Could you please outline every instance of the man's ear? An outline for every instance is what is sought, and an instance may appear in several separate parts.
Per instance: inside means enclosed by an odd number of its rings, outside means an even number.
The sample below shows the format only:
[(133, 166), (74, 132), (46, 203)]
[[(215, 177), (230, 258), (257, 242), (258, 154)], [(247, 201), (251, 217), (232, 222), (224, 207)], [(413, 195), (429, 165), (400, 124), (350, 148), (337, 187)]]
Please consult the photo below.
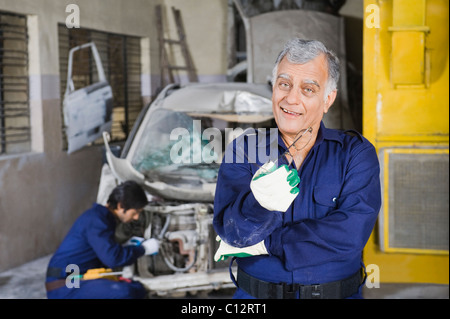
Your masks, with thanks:
[(324, 104), (324, 113), (327, 113), (331, 106), (334, 102), (336, 98), (337, 94), (337, 90), (333, 90), (327, 97)]
[(116, 208), (118, 212), (124, 213), (125, 211), (121, 203), (119, 201), (117, 204), (117, 208)]

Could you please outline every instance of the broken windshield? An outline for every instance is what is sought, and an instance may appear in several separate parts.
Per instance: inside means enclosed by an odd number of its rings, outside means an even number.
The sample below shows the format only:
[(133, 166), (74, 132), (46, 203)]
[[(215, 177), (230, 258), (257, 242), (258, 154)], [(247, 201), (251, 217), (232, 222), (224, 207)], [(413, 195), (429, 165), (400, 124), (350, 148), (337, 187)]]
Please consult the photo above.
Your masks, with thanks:
[[(192, 117), (185, 113), (164, 109), (157, 109), (152, 113), (139, 142), (131, 162), (133, 166), (151, 180), (169, 182), (173, 184), (180, 180), (189, 180), (193, 183), (210, 182), (215, 182), (217, 175), (223, 145), (219, 128), (226, 125), (225, 121), (204, 117)], [(216, 129), (205, 134), (210, 127)]]

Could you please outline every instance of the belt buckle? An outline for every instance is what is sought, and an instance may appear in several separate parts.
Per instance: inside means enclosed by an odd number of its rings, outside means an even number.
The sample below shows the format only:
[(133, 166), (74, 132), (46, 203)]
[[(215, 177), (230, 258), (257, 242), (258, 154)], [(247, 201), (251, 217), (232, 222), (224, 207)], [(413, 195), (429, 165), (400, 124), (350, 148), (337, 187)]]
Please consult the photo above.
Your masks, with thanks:
[(319, 284), (314, 284), (312, 285), (304, 285), (300, 286), (300, 299), (322, 299), (322, 286)]
[(322, 290), (320, 285), (312, 285), (311, 296), (312, 299), (321, 299), (322, 297)]
[(283, 290), (283, 298), (286, 299), (296, 299), (297, 297), (297, 292), (299, 291), (300, 285), (296, 283), (292, 284), (288, 284), (283, 282), (282, 284)]

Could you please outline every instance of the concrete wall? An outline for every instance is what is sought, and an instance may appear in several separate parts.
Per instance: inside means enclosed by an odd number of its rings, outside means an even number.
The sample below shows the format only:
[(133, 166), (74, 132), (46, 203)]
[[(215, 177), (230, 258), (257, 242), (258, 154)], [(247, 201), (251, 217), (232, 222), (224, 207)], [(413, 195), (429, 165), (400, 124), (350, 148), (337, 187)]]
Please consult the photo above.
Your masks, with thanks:
[[(227, 5), (228, 0), (215, 0), (211, 1), (199, 0), (165, 0), (165, 18), (164, 23), (167, 37), (173, 39), (178, 39), (178, 37), (171, 9), (172, 6), (180, 10), (182, 14), (182, 18), (188, 44), (199, 78), (199, 82), (211, 82), (226, 81), (227, 56), (226, 43), (227, 39), (226, 35), (227, 27)], [(179, 47), (173, 46), (175, 61), (182, 65), (184, 64)], [(181, 71), (180, 73), (182, 79), (185, 77)]]
[(75, 219), (95, 201), (102, 162), (102, 146), (88, 147), (69, 155), (62, 151), (62, 134), (57, 24), (66, 22), (66, 4), (73, 3), (79, 6), (81, 27), (115, 33), (142, 37), (142, 97), (147, 102), (157, 88), (159, 69), (157, 37), (155, 28), (154, 9), (155, 4), (163, 4), (166, 12), (171, 14), (164, 18), (173, 23), (170, 9), (172, 5), (181, 10), (191, 53), (201, 81), (224, 80), (226, 71), (225, 42), (227, 0), (73, 0), (69, 1), (51, 0), (0, 0), (0, 10), (28, 15), (30, 100), (32, 140), (32, 151), (23, 154), (11, 155), (0, 155), (0, 272), (41, 256), (54, 252)]

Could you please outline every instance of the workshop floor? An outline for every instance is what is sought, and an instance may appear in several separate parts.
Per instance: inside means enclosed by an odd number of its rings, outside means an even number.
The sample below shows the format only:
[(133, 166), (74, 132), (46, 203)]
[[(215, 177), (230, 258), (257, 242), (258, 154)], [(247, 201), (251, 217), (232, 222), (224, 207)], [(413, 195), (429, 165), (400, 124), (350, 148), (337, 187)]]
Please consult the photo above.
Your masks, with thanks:
[[(46, 297), (44, 286), (45, 273), (48, 262), (51, 256), (46, 256), (7, 271), (0, 273), (0, 299), (45, 299)], [(379, 288), (365, 289), (364, 296), (367, 299), (449, 299), (449, 285), (421, 284), (395, 284), (381, 283)], [(227, 298), (227, 294), (219, 298)], [(210, 297), (217, 298), (217, 294)]]

